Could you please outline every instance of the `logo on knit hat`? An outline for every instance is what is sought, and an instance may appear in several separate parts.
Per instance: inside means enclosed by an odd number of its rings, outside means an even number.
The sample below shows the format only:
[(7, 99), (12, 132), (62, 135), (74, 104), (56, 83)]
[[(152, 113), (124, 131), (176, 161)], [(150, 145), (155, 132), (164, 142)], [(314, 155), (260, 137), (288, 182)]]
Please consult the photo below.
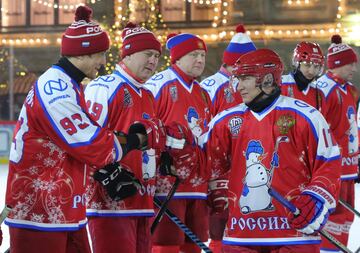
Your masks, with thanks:
[(87, 34), (94, 33), (102, 32), (102, 30), (100, 26), (96, 25), (97, 26), (88, 27), (86, 28), (86, 32)]
[(85, 41), (87, 42), (82, 42), (82, 47), (89, 47), (90, 46), (90, 42)]
[(129, 22), (124, 29), (122, 33), (122, 39), (123, 43), (121, 51), (121, 57), (123, 58), (131, 54), (149, 49), (158, 50), (161, 54), (161, 44), (152, 32), (148, 30), (144, 27), (141, 27), (131, 22)]
[(125, 36), (123, 37), (123, 41), (124, 40), (130, 36), (142, 33), (151, 33), (150, 31), (143, 27), (136, 27), (131, 29), (132, 28), (126, 29), (125, 27)]

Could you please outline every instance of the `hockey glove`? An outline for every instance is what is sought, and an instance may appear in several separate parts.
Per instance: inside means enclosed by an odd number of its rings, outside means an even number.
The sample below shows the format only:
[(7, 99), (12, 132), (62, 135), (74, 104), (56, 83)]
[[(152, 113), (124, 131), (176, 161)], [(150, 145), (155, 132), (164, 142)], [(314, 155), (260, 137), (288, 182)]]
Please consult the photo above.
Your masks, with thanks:
[(160, 164), (159, 169), (160, 173), (162, 176), (173, 175), (176, 173), (172, 170), (174, 170), (172, 164), (173, 166), (173, 160), (169, 153), (167, 152), (162, 152), (160, 158)]
[(116, 201), (124, 199), (131, 196), (135, 195), (140, 188), (141, 184), (139, 180), (135, 178), (134, 174), (123, 168), (121, 166), (119, 163), (114, 163), (108, 165), (101, 169), (95, 172), (93, 176), (96, 181), (100, 182), (103, 187), (104, 187), (110, 198)]
[(168, 149), (183, 149), (183, 147), (187, 144), (193, 144), (194, 140), (191, 130), (181, 124), (176, 122), (173, 122), (166, 126), (166, 135), (167, 133), (166, 141), (166, 145)]
[(306, 234), (312, 234), (320, 230), (326, 222), (328, 218), (329, 214), (329, 210), (323, 199), (319, 198), (313, 194), (311, 195), (304, 193), (292, 202), (299, 210), (301, 212), (295, 216), (292, 212), (288, 213), (288, 217), (289, 225), (294, 229)]
[(220, 179), (216, 179), (218, 180), (213, 180), (209, 182), (209, 187), (208, 202), (211, 209), (211, 214), (217, 214), (221, 213), (227, 209), (228, 207), (228, 180)]
[(190, 145), (184, 145), (186, 146), (182, 149), (172, 149), (168, 151), (171, 156), (173, 159), (173, 164), (175, 168), (176, 175), (182, 180), (187, 180), (191, 174), (193, 170), (197, 168), (199, 165), (199, 159), (195, 147), (194, 147)]
[(360, 183), (360, 158), (358, 161), (358, 172), (357, 170), (358, 174), (357, 172), (357, 178), (353, 181), (356, 183)]
[(132, 150), (137, 149), (141, 150), (141, 144), (140, 146), (141, 141), (137, 134), (126, 134), (122, 132), (113, 131), (120, 144), (122, 148), (123, 152), (123, 156), (124, 156), (129, 152)]
[(194, 138), (190, 129), (177, 122), (175, 122), (167, 126), (167, 130), (168, 140), (170, 136), (178, 142), (183, 141), (183, 147), (175, 147), (175, 145), (168, 145), (169, 142), (167, 140), (167, 149), (169, 153), (173, 160), (173, 164), (176, 169), (176, 175), (178, 175), (181, 180), (186, 180), (190, 175), (193, 168), (197, 166), (198, 162), (198, 156), (196, 152), (196, 148), (192, 145), (195, 143)]
[(145, 142), (140, 143), (140, 148), (145, 150), (146, 149), (151, 149), (151, 148), (159, 150), (163, 150), (165, 149), (166, 137), (166, 132), (163, 124), (161, 120), (152, 118), (154, 119), (144, 119), (134, 122), (130, 127), (128, 131), (128, 135), (135, 134), (141, 134), (146, 136), (147, 137)]

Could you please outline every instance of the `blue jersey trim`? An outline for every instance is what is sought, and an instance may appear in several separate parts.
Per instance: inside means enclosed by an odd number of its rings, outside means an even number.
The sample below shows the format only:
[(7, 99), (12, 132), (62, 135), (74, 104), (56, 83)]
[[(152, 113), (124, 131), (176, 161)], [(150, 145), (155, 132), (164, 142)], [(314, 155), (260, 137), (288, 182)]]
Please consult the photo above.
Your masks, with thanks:
[(302, 241), (296, 240), (294, 237), (294, 241), (287, 241), (269, 242), (262, 242), (260, 238), (259, 241), (246, 242), (242, 242), (230, 241), (223, 240), (222, 243), (226, 245), (235, 245), (256, 246), (268, 246), (287, 245), (297, 245), (316, 244), (320, 244), (321, 240), (310, 240)]
[[(87, 222), (83, 224), (80, 224), (76, 226), (68, 227), (45, 227), (27, 224), (23, 224), (8, 222), (6, 219), (4, 223), (10, 227), (19, 228), (31, 229), (35, 230), (46, 231), (76, 231), (86, 226)], [(55, 223), (54, 225), (56, 225)]]
[(323, 156), (316, 156), (316, 159), (319, 160), (325, 161), (325, 162), (337, 160), (342, 158), (341, 157), (339, 154), (338, 156), (330, 157), (331, 158), (326, 158)]
[(130, 213), (132, 212), (126, 213), (108, 213), (90, 212), (86, 212), (86, 215), (89, 217), (153, 217), (155, 213), (154, 212), (142, 213)]

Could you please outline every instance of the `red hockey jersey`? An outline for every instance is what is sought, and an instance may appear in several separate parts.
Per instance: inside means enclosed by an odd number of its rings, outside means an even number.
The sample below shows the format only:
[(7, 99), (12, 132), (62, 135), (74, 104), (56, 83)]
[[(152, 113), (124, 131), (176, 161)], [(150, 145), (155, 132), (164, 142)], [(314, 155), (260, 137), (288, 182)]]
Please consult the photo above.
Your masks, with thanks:
[[(163, 121), (165, 125), (175, 121), (189, 127), (196, 138), (200, 137), (210, 119), (209, 98), (207, 92), (201, 88), (199, 84), (194, 80), (190, 80), (176, 66), (172, 66), (164, 71), (157, 73), (146, 83), (146, 87), (151, 90), (155, 98), (155, 104), (158, 117)], [(176, 168), (184, 181), (179, 187), (175, 194), (174, 198), (195, 198), (206, 199), (207, 193), (207, 178), (198, 170), (192, 170), (186, 167)], [(166, 177), (160, 176), (157, 180), (157, 191), (156, 195), (163, 196), (167, 195), (173, 183), (174, 179), (170, 177)]]
[(320, 107), (322, 99), (322, 92), (319, 91), (314, 82), (310, 83), (306, 89), (302, 91), (299, 90), (295, 81), (294, 77), (292, 73), (288, 73), (290, 74), (284, 75), (282, 76), (281, 89), (281, 94), (287, 96), (294, 98), (296, 98), (305, 102), (319, 110), (321, 109)]
[(357, 178), (358, 160), (358, 148), (359, 144), (357, 127), (356, 104), (358, 100), (358, 91), (354, 85), (337, 77), (329, 71), (318, 79), (316, 83), (317, 86), (323, 94), (324, 99), (321, 105), (321, 111), (328, 123), (340, 148), (342, 160), (341, 158), (342, 175), (341, 178), (344, 180)]
[(231, 73), (229, 73), (223, 66), (219, 71), (213, 75), (203, 80), (200, 84), (201, 87), (207, 91), (211, 100), (211, 114), (214, 115), (224, 110), (240, 104), (242, 103), (242, 99), (240, 95), (237, 91), (237, 78), (230, 81), (231, 77)]
[(340, 182), (340, 173), (338, 169), (340, 165), (340, 155), (338, 145), (333, 141), (328, 125), (319, 111), (302, 101), (283, 96), (279, 96), (268, 108), (259, 113), (253, 112), (244, 104), (229, 109), (215, 116), (209, 124), (209, 129), (203, 138), (203, 146), (207, 153), (209, 165), (215, 174), (223, 173), (229, 171), (229, 217), (224, 236), (223, 243), (230, 245), (279, 245), (320, 243), (320, 236), (307, 236), (291, 228), (287, 222), (287, 210), (267, 193), (270, 186), (290, 200), (302, 192), (309, 192), (319, 195), (330, 205), (331, 209), (335, 208)]
[[(89, 108), (89, 112), (100, 125), (115, 131), (127, 132), (130, 125), (136, 120), (153, 118), (155, 116), (154, 105), (154, 100), (151, 92), (143, 88), (143, 84), (133, 76), (123, 63), (119, 64), (113, 74), (97, 78), (87, 85), (85, 92), (86, 101)], [(90, 176), (90, 184), (87, 189), (87, 216), (151, 216), (154, 214), (153, 199), (155, 192), (155, 172), (156, 168), (155, 155), (155, 150), (151, 149), (146, 151), (134, 150), (128, 153), (120, 162), (123, 167), (135, 174), (142, 184), (142, 187), (137, 194), (133, 196), (120, 201), (113, 201), (106, 193), (103, 187)], [(144, 178), (143, 176), (147, 171), (151, 178)]]
[(100, 128), (90, 117), (87, 113), (82, 87), (73, 80), (58, 66), (53, 66), (41, 75), (28, 94), (19, 116), (10, 153), (10, 164), (6, 195), (6, 204), (14, 208), (5, 222), (10, 226), (50, 231), (57, 230), (61, 231), (76, 230), (86, 224), (85, 196), (86, 176), (89, 171), (89, 166), (85, 166), (85, 163), (100, 168), (121, 158), (122, 154), (121, 146), (111, 131)]

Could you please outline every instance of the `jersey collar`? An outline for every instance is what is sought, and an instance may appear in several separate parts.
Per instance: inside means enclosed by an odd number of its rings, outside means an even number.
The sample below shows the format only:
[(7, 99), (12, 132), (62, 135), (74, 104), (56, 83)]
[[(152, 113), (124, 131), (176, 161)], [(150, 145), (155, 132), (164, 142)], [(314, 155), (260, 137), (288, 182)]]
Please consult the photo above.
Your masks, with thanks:
[(120, 62), (120, 63), (116, 65), (116, 69), (115, 69), (114, 73), (118, 75), (123, 79), (125, 80), (127, 84), (131, 87), (140, 95), (141, 95), (141, 90), (143, 87), (144, 82), (138, 78), (135, 77), (132, 73), (126, 66), (123, 62)]
[(338, 84), (342, 86), (345, 86), (348, 82), (345, 80), (339, 77), (333, 73), (329, 70), (327, 73), (327, 76), (331, 79), (333, 80)]
[(196, 83), (198, 82), (194, 79), (196, 78), (191, 77), (186, 74), (175, 64), (174, 64), (169, 68), (177, 77), (179, 82), (191, 93), (192, 89), (194, 83)]

